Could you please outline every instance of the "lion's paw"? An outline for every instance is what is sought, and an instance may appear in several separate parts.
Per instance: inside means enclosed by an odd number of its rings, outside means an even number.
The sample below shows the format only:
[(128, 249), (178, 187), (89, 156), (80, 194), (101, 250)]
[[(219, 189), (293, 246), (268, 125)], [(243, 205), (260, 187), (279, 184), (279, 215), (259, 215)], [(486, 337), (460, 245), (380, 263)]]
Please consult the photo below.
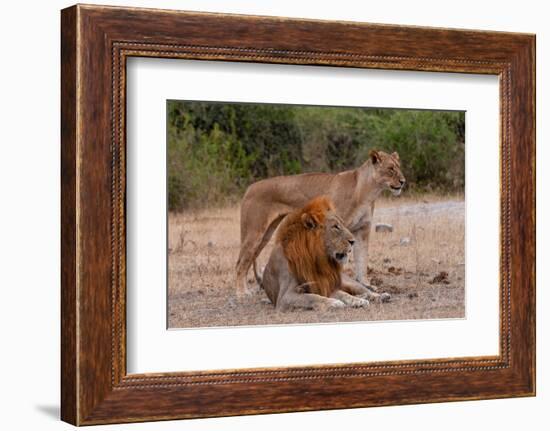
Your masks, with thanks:
[(354, 298), (354, 300), (350, 305), (351, 307), (356, 308), (368, 307), (370, 304), (369, 300), (368, 300), (364, 298), (360, 298), (356, 297), (358, 298)]
[(379, 302), (385, 303), (390, 302), (391, 298), (391, 295), (389, 293), (383, 292), (385, 293), (380, 294), (379, 300), (381, 301)]
[(330, 309), (338, 309), (343, 308), (345, 307), (345, 303), (340, 300), (333, 298), (328, 298), (327, 308)]

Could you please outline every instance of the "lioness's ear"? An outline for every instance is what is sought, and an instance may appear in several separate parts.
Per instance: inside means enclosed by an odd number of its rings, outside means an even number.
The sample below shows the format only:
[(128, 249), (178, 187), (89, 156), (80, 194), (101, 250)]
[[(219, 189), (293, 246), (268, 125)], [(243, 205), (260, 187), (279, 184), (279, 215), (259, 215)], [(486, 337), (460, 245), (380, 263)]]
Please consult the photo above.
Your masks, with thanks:
[(400, 160), (399, 156), (397, 152), (393, 152), (391, 155), (393, 158), (399, 162), (400, 162)]
[(306, 228), (311, 230), (316, 228), (318, 224), (317, 220), (315, 218), (312, 214), (306, 213), (305, 213), (301, 215), (302, 222)]
[(380, 163), (381, 159), (381, 157), (378, 151), (376, 150), (370, 150), (369, 153), (369, 157), (372, 163), (375, 164)]

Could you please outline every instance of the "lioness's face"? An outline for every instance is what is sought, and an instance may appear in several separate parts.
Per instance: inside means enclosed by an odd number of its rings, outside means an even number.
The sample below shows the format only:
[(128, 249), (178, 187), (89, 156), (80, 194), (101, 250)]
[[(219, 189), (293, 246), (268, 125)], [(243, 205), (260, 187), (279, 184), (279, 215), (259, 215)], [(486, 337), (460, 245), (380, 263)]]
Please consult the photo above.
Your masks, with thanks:
[(340, 264), (344, 264), (347, 262), (352, 249), (355, 239), (349, 230), (345, 226), (342, 220), (335, 213), (329, 213), (326, 218), (325, 223), (325, 247), (328, 255)]
[(382, 151), (373, 151), (369, 155), (371, 159), (372, 163), (375, 168), (375, 179), (378, 183), (391, 191), (396, 196), (400, 195), (406, 181), (404, 176), (401, 172), (399, 154), (396, 152), (389, 154)]

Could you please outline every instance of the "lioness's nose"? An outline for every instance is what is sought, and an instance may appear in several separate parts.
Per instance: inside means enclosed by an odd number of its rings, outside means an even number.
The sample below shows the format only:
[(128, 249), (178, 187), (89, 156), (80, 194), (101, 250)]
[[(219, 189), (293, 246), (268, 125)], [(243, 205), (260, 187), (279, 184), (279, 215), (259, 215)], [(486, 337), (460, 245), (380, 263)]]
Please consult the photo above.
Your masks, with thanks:
[(351, 239), (349, 240), (349, 244), (353, 246), (353, 245), (355, 242), (355, 240)]
[(406, 182), (405, 179), (401, 179), (399, 180), (401, 185), (402, 187), (405, 183)]

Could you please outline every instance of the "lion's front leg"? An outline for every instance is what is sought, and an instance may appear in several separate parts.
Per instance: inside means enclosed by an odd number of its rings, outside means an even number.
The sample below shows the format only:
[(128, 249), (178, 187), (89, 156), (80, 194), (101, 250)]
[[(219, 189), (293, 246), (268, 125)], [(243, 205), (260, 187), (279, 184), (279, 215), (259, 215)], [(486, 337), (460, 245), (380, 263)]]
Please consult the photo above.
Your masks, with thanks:
[(341, 290), (357, 297), (377, 302), (389, 302), (391, 296), (387, 293), (378, 293), (371, 290), (368, 286), (353, 279), (345, 274), (342, 274), (341, 281)]
[(363, 307), (368, 307), (369, 303), (368, 299), (351, 295), (343, 290), (335, 290), (331, 296), (331, 297), (339, 300), (343, 302), (347, 306), (356, 308)]
[(339, 299), (335, 298), (328, 298), (320, 295), (309, 293), (305, 293), (302, 286), (292, 286), (285, 290), (285, 293), (277, 300), (277, 309), (280, 311), (286, 311), (294, 309), (305, 309), (323, 311), (345, 307), (345, 303)]

